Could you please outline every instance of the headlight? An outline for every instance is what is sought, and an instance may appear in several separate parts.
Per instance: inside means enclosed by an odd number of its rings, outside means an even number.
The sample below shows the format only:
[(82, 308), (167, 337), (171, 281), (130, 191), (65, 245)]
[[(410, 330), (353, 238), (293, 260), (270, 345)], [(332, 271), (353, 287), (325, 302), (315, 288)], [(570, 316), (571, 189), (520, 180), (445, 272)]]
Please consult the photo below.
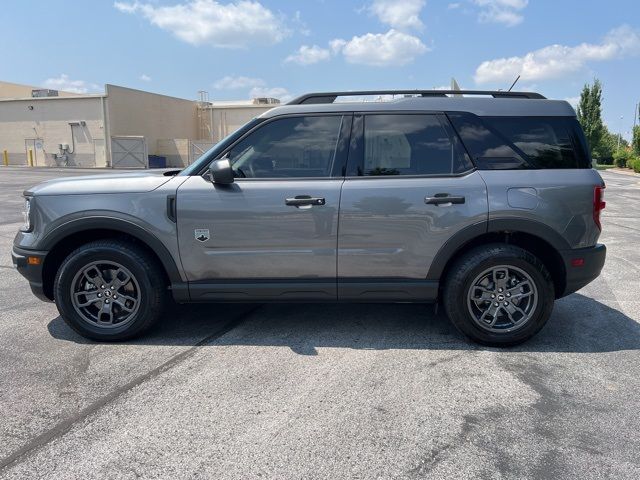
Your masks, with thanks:
[(32, 199), (25, 197), (24, 206), (23, 212), (24, 222), (22, 229), (24, 231), (30, 231), (31, 229), (30, 205), (31, 200)]

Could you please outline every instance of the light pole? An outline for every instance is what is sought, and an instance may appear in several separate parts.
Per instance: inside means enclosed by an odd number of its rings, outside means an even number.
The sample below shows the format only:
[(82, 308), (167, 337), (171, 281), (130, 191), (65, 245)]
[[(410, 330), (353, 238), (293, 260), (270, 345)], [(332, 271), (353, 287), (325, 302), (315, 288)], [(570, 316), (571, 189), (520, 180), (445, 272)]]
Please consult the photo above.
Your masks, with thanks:
[[(618, 137), (617, 145), (617, 149), (616, 151), (619, 155), (621, 139), (622, 133), (621, 135), (621, 130), (619, 130)], [(623, 115), (621, 115), (620, 118), (620, 124), (622, 124), (623, 119)]]

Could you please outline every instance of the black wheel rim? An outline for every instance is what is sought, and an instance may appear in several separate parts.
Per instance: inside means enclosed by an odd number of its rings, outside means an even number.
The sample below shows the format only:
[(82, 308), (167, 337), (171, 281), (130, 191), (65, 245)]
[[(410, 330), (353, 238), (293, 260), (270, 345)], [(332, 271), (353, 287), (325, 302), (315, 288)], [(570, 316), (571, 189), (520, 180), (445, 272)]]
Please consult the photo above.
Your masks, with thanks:
[(513, 332), (522, 328), (532, 319), (538, 303), (538, 292), (535, 283), (530, 275), (520, 268), (508, 265), (499, 265), (485, 270), (474, 279), (467, 293), (467, 302), (468, 310), (474, 322), (483, 329), (495, 333)]
[(117, 262), (100, 260), (90, 263), (78, 270), (71, 283), (71, 301), (75, 310), (83, 320), (93, 326), (106, 329), (119, 328), (131, 322), (139, 310), (141, 294), (139, 284), (134, 275), (125, 267)]

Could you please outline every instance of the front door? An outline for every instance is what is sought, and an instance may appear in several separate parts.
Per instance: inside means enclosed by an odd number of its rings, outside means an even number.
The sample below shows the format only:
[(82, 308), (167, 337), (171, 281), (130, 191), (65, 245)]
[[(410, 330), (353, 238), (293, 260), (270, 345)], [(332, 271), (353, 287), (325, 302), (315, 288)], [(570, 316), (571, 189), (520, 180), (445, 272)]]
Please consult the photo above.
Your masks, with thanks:
[(486, 185), (478, 173), (474, 171), (469, 158), (444, 115), (428, 114), (373, 114), (354, 117), (353, 148), (349, 160), (348, 175), (342, 188), (338, 247), (338, 295), (340, 299), (359, 300), (432, 300), (438, 294), (437, 282), (427, 280), (427, 274), (436, 254), (451, 237), (466, 227), (486, 225), (488, 210)]
[(304, 300), (336, 300), (336, 264), (337, 228), (340, 192), (343, 181), (342, 170), (346, 156), (351, 117), (340, 115), (294, 116), (273, 119), (262, 124), (242, 138), (225, 153), (234, 169), (235, 181), (232, 185), (215, 185), (204, 175), (191, 176), (177, 191), (178, 238), (182, 263), (190, 284), (190, 292), (193, 300), (299, 299)]

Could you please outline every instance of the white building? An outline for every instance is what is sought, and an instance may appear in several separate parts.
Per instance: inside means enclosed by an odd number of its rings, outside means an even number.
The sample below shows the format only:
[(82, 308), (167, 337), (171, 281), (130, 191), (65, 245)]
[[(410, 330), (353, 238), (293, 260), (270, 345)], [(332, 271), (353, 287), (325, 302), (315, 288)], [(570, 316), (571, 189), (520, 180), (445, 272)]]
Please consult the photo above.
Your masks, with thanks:
[(199, 102), (106, 84), (104, 94), (88, 95), (42, 89), (0, 81), (0, 153), (7, 151), (9, 165), (28, 165), (31, 157), (34, 166), (108, 167), (121, 168), (146, 168), (149, 164), (148, 155), (164, 156), (168, 166), (184, 166), (191, 162), (211, 145), (254, 117), (271, 108), (273, 100), (258, 100), (246, 102)]

